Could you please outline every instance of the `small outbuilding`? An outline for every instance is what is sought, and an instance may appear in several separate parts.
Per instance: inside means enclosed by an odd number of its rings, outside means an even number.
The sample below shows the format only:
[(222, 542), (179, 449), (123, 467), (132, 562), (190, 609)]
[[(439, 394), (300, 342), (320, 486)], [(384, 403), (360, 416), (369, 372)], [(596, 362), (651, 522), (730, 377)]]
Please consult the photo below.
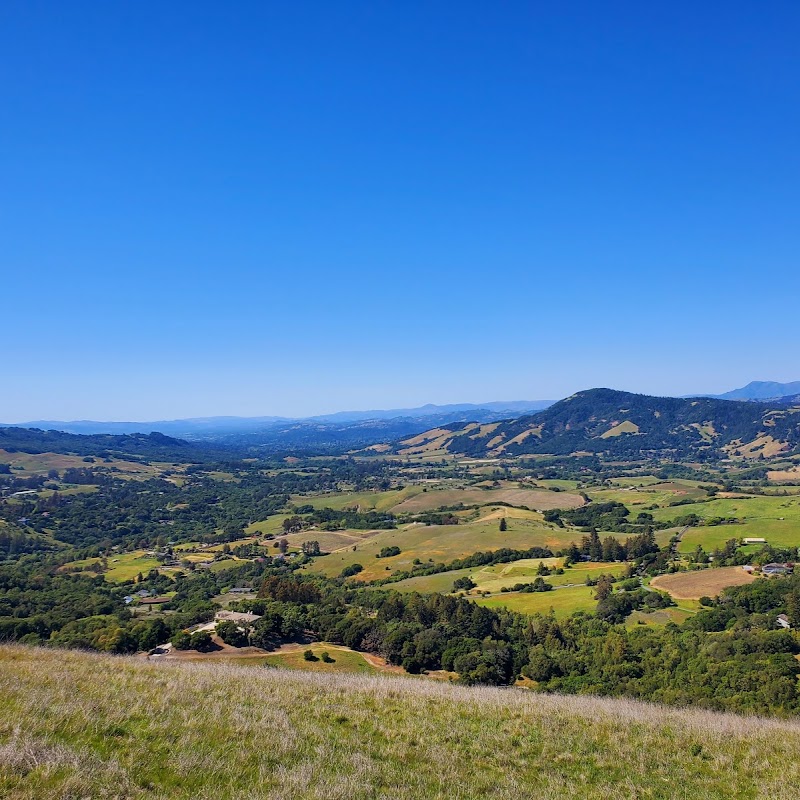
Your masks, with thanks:
[(261, 615), (257, 615), (249, 612), (224, 611), (218, 611), (215, 615), (215, 621), (232, 621), (238, 623), (252, 624), (261, 618)]
[(790, 574), (793, 570), (793, 565), (786, 563), (770, 563), (762, 567), (762, 574), (766, 576), (778, 576)]

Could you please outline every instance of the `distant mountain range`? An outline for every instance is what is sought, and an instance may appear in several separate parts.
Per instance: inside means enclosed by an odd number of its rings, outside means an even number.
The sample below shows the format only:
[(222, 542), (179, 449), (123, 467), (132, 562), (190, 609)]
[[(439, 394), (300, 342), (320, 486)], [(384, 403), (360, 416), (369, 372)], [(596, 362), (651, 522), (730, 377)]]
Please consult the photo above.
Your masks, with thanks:
[[(495, 401), (482, 404), (427, 405), (414, 408), (341, 412), (300, 419), (276, 417), (211, 417), (149, 422), (35, 421), (0, 428), (0, 449), (11, 449), (44, 448), (57, 452), (92, 452), (103, 449), (143, 454), (178, 452), (186, 440), (213, 455), (222, 451), (257, 454), (286, 455), (296, 453), (335, 454), (377, 446), (398, 453), (446, 453), (480, 456), (533, 454), (604, 453), (628, 459), (642, 452), (682, 458), (715, 458), (737, 452), (750, 456), (792, 452), (798, 445), (800, 414), (789, 413), (790, 406), (800, 406), (800, 383), (756, 382), (719, 396), (653, 397), (605, 389), (586, 390), (553, 404), (547, 401)], [(90, 437), (91, 441), (59, 437), (54, 431)], [(164, 437), (160, 441), (141, 436), (156, 431)]]
[(735, 402), (713, 398), (676, 398), (641, 395), (607, 389), (592, 389), (577, 393), (536, 414), (489, 424), (471, 423), (459, 426), (441, 426), (404, 440), (392, 448), (399, 455), (446, 454), (479, 457), (515, 456), (529, 454), (555, 454), (596, 453), (622, 459), (633, 459), (646, 456), (704, 460), (740, 455), (751, 458), (795, 452), (800, 445), (800, 414), (782, 404), (757, 402)]
[(749, 401), (754, 400), (763, 401), (779, 399), (800, 394), (800, 381), (784, 383), (769, 381), (752, 381), (745, 386), (719, 395), (710, 395), (716, 399), (733, 400), (744, 400)]
[(414, 408), (339, 412), (303, 418), (291, 418), (276, 416), (245, 417), (223, 416), (140, 422), (102, 422), (87, 420), (69, 421), (37, 420), (4, 426), (53, 430), (77, 434), (107, 434), (120, 435), (158, 431), (167, 435), (191, 439), (211, 439), (265, 432), (271, 429), (331, 423), (345, 425), (370, 421), (401, 419), (410, 420), (427, 420), (420, 430), (430, 425), (461, 420), (492, 420), (508, 418), (546, 408), (552, 401), (494, 401), (481, 404), (468, 403), (443, 405), (429, 404)]

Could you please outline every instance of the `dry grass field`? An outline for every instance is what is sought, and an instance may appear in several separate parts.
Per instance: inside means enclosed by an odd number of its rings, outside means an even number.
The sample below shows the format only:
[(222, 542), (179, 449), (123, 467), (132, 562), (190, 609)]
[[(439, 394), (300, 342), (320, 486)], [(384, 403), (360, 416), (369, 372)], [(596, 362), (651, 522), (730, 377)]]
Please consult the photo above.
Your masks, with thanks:
[(582, 696), (547, 696), (525, 691), (459, 687), (436, 681), (201, 664), (153, 664), (140, 659), (5, 646), (0, 647), (0, 796), (9, 800), (70, 800), (102, 798), (121, 800), (241, 800), (516, 800), (520, 798), (608, 800), (746, 800), (794, 800), (800, 780), (800, 723), (661, 707), (631, 701)]
[(748, 584), (758, 579), (740, 567), (723, 567), (721, 568), (709, 568), (700, 570), (663, 575), (653, 578), (650, 584), (653, 588), (668, 592), (674, 599), (698, 599), (703, 596), (716, 597), (725, 588)]
[(144, 464), (123, 459), (111, 458), (108, 463), (99, 457), (92, 463), (85, 462), (81, 456), (52, 453), (31, 454), (20, 452), (10, 452), (0, 449), (0, 462), (9, 464), (17, 477), (28, 477), (32, 475), (46, 475), (51, 468), (62, 472), (69, 468), (84, 468), (89, 467), (107, 469), (114, 467), (120, 477), (127, 478), (147, 479), (159, 475), (166, 469), (174, 469), (176, 465), (170, 464)]

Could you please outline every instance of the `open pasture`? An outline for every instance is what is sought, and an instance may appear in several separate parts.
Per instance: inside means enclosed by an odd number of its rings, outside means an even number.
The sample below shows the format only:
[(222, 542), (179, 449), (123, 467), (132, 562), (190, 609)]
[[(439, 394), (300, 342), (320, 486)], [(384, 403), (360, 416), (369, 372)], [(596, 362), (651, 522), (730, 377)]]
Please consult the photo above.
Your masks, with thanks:
[[(454, 580), (468, 575), (477, 585), (473, 592), (483, 592), (498, 593), (502, 588), (533, 581), (536, 577), (540, 562), (551, 568), (558, 567), (564, 560), (560, 558), (546, 558), (544, 559), (523, 559), (508, 563), (450, 571), (428, 576), (421, 576), (407, 579), (391, 584), (391, 588), (398, 591), (427, 593), (432, 592), (448, 593), (452, 591)], [(587, 577), (597, 577), (602, 574), (620, 574), (624, 565), (617, 563), (602, 563), (582, 562), (566, 569), (562, 575), (550, 575), (543, 578), (553, 586), (564, 586), (570, 584), (585, 584)]]
[(405, 500), (392, 508), (393, 513), (418, 513), (461, 504), (468, 505), (489, 505), (493, 503), (507, 503), (513, 506), (523, 506), (540, 511), (559, 508), (575, 508), (584, 504), (583, 498), (578, 495), (565, 492), (553, 492), (534, 489), (507, 488), (493, 489), (483, 489), (476, 487), (454, 488), (430, 489)]
[(753, 496), (751, 497), (721, 498), (710, 501), (654, 510), (653, 515), (656, 520), (671, 519), (692, 513), (704, 519), (719, 518), (738, 518), (742, 524), (702, 526), (689, 529), (684, 535), (679, 547), (680, 552), (692, 552), (700, 543), (707, 551), (724, 545), (731, 538), (764, 537), (768, 544), (779, 547), (800, 547), (800, 497), (790, 496)]
[[(108, 570), (103, 573), (104, 580), (111, 583), (124, 583), (135, 579), (139, 572), (145, 575), (152, 569), (157, 569), (168, 574), (169, 568), (165, 569), (157, 559), (147, 555), (143, 549), (112, 556), (108, 558)], [(102, 558), (96, 557), (67, 563), (63, 566), (64, 572), (74, 567), (83, 567), (100, 564)]]
[[(324, 643), (315, 643), (305, 645), (291, 645), (283, 648), (278, 652), (267, 655), (263, 659), (250, 659), (244, 662), (250, 666), (259, 665), (323, 673), (345, 673), (372, 674), (376, 672), (375, 667), (368, 662), (363, 654), (341, 646)], [(317, 661), (306, 661), (303, 654), (307, 650), (311, 650)], [(327, 652), (333, 662), (324, 662), (321, 657), (323, 652)]]
[(289, 514), (276, 514), (270, 516), (265, 520), (254, 522), (247, 526), (243, 532), (248, 536), (252, 536), (279, 535), (283, 534), (283, 521), (293, 515)]
[[(310, 528), (288, 534), (283, 533), (283, 521), (293, 515), (285, 514), (279, 514), (270, 517), (263, 521), (253, 523), (245, 529), (245, 533), (255, 537), (252, 541), (258, 541), (260, 537), (268, 535), (286, 539), (291, 549), (299, 549), (305, 541), (317, 541), (323, 552), (329, 553), (356, 545), (376, 535), (379, 531), (372, 530), (352, 529), (337, 531), (328, 531), (317, 528)], [(336, 497), (330, 496), (331, 500)]]
[(381, 531), (349, 529), (345, 531), (327, 531), (319, 529), (309, 529), (290, 534), (281, 538), (286, 538), (290, 548), (300, 548), (305, 541), (317, 541), (322, 552), (330, 553), (360, 544), (378, 535)]
[(694, 613), (686, 608), (673, 608), (661, 609), (650, 612), (638, 611), (632, 612), (625, 621), (626, 626), (633, 627), (641, 625), (662, 626), (671, 623), (680, 625)]
[(649, 582), (652, 587), (668, 593), (676, 600), (695, 600), (704, 596), (717, 597), (724, 588), (748, 584), (759, 579), (739, 567), (723, 567), (688, 571), (657, 576)]
[(370, 511), (389, 511), (405, 500), (423, 491), (423, 487), (418, 485), (410, 485), (400, 489), (394, 489), (383, 491), (346, 492), (307, 496), (301, 495), (292, 496), (291, 500), (296, 506), (311, 505), (316, 509), (329, 508), (334, 510), (357, 509), (363, 513)]
[[(416, 558), (423, 562), (444, 563), (473, 554), (478, 551), (496, 550), (501, 548), (526, 549), (537, 546), (560, 550), (576, 538), (575, 532), (542, 523), (539, 513), (503, 507), (485, 510), (485, 514), (474, 521), (457, 525), (427, 526), (420, 524), (405, 525), (395, 530), (377, 531), (374, 536), (348, 549), (315, 559), (306, 569), (330, 576), (338, 575), (344, 567), (359, 562), (364, 568), (357, 579), (367, 581), (386, 577), (399, 570), (410, 570)], [(402, 550), (399, 555), (388, 558), (375, 558), (380, 550), (388, 546), (397, 546)], [(501, 516), (507, 519), (507, 531), (499, 531), (499, 523)]]
[(688, 499), (695, 500), (706, 497), (706, 492), (689, 483), (676, 482), (656, 483), (641, 487), (635, 485), (628, 488), (606, 488), (598, 489), (590, 488), (585, 491), (593, 502), (602, 503), (614, 501), (623, 503), (630, 508), (655, 505), (668, 506), (673, 502)]
[(548, 614), (552, 610), (557, 618), (564, 618), (578, 611), (592, 612), (596, 609), (595, 588), (584, 585), (557, 589), (547, 592), (529, 593), (511, 592), (499, 594), (484, 598), (477, 597), (474, 601), (480, 605), (492, 608), (505, 608), (509, 610), (525, 614)]

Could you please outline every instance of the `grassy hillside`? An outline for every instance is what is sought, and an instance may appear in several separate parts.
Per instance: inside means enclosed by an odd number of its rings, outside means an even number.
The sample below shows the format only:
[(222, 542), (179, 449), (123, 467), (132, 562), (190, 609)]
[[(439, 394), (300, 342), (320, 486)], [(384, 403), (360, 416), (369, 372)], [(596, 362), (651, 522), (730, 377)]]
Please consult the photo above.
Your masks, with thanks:
[(242, 667), (195, 665), (154, 665), (142, 660), (8, 646), (0, 648), (0, 796), (15, 800), (88, 797), (139, 798), (241, 798), (353, 800), (390, 797), (398, 800), (542, 797), (623, 798), (793, 798), (800, 778), (800, 724), (659, 707), (632, 702), (585, 697), (548, 697), (517, 690), (471, 689), (425, 680), (307, 673)]
[[(374, 536), (315, 560), (306, 568), (312, 572), (319, 572), (330, 577), (339, 575), (343, 568), (358, 563), (364, 567), (358, 578), (365, 581), (387, 577), (397, 571), (411, 570), (415, 559), (445, 563), (468, 556), (478, 551), (495, 550), (502, 548), (525, 549), (533, 547), (562, 548), (578, 537), (574, 531), (543, 523), (541, 515), (535, 512), (507, 507), (487, 507), (480, 510), (480, 516), (474, 520), (458, 525), (431, 525), (413, 524), (394, 529), (377, 532)], [(399, 555), (386, 558), (376, 558), (382, 548), (395, 545), (402, 551)], [(499, 531), (500, 518), (507, 519), (507, 530)], [(316, 538), (307, 533), (304, 538)]]

